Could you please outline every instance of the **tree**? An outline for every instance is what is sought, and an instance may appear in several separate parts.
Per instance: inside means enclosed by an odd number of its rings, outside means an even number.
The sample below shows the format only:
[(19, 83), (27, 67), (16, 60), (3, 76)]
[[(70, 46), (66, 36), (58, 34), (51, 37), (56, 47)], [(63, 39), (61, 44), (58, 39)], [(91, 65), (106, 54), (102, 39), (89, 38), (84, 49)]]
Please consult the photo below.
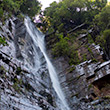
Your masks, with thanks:
[(104, 7), (99, 14), (96, 15), (94, 19), (94, 23), (95, 25), (94, 26), (97, 30), (98, 28), (99, 34), (98, 36), (94, 36), (96, 37), (96, 41), (99, 45), (100, 43), (100, 45), (104, 50), (104, 51), (109, 59), (110, 57), (110, 5), (108, 5)]
[(20, 7), (21, 12), (22, 12), (27, 15), (31, 17), (35, 16), (35, 14), (37, 14), (41, 8), (41, 5), (38, 0), (23, 0), (23, 2), (21, 6)]
[(102, 9), (100, 13), (96, 15), (94, 20), (95, 24), (96, 25), (97, 25), (100, 31), (104, 31), (106, 29), (110, 28), (110, 5), (108, 5)]
[(51, 26), (53, 26), (55, 30), (58, 30), (60, 32), (64, 32), (68, 31), (73, 28), (85, 22), (87, 23), (91, 23), (95, 15), (99, 13), (104, 6), (106, 5), (107, 1), (108, 0), (62, 0), (62, 1), (58, 3), (56, 2), (52, 2), (54, 3), (50, 4), (50, 7), (46, 8), (44, 12), (44, 17), (45, 15), (48, 19), (49, 18)]
[(39, 12), (41, 6), (39, 2), (35, 0), (3, 0), (1, 1), (0, 2), (0, 19), (3, 19), (1, 20), (6, 19), (8, 18), (6, 17), (10, 17), (13, 13), (13, 15), (18, 15), (19, 12), (20, 14), (20, 12), (24, 14), (29, 15), (31, 17), (32, 17)]

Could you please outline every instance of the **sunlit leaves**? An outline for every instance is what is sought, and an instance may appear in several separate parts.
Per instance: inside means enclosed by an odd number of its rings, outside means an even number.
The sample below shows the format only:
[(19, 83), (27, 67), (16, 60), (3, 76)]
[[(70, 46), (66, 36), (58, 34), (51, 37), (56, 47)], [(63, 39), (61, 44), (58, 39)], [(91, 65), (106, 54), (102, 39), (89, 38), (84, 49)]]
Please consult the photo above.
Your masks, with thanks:
[(108, 5), (104, 8), (103, 8), (101, 12), (97, 15), (96, 15), (94, 20), (96, 25), (99, 25), (97, 26), (101, 29), (99, 30), (104, 30), (106, 27), (106, 29), (110, 27), (110, 5)]
[(0, 45), (6, 46), (5, 45), (8, 43), (6, 42), (4, 36), (3, 39), (0, 35)]

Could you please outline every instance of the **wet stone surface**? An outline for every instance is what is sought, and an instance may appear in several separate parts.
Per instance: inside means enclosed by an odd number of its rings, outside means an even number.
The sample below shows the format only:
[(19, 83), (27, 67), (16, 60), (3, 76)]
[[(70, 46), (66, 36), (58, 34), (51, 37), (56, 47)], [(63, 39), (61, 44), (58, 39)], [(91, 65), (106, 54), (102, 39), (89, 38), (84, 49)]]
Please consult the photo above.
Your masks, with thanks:
[[(5, 36), (6, 39), (8, 44), (7, 46), (0, 46), (0, 110), (60, 110), (56, 107), (55, 106), (55, 98), (53, 98), (53, 95), (50, 95), (54, 93), (54, 91), (51, 85), (51, 83), (46, 65), (46, 63), (42, 55), (42, 53), (38, 52), (38, 54), (40, 54), (42, 62), (42, 64), (41, 68), (37, 69), (34, 71), (31, 69), (35, 66), (34, 62), (35, 52), (36, 49), (32, 48), (34, 47), (28, 33), (26, 31), (26, 27), (25, 27), (23, 22), (22, 22), (17, 19), (13, 18), (6, 22), (5, 26), (2, 26), (2, 23), (0, 24), (2, 28), (1, 30), (0, 28), (0, 34), (1, 36)], [(45, 91), (45, 95), (41, 93), (41, 91)], [(37, 48), (37, 51), (39, 51), (39, 48), (35, 47)], [(53, 101), (54, 103), (51, 102)]]

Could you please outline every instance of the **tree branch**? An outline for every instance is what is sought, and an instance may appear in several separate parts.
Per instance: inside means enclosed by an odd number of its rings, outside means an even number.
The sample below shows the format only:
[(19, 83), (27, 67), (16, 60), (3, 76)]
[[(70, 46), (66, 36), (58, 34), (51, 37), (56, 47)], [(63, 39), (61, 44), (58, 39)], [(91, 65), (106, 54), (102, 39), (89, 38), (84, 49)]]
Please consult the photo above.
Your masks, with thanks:
[(66, 33), (70, 33), (78, 29), (79, 28), (80, 28), (86, 24), (84, 23), (82, 24), (77, 26), (71, 30)]

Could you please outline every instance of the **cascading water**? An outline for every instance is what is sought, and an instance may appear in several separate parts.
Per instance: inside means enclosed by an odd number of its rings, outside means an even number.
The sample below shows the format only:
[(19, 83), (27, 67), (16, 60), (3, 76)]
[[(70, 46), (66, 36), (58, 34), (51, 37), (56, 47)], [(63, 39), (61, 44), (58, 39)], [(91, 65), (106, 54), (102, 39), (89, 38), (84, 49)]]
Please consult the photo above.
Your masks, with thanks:
[[(53, 87), (58, 96), (61, 101), (60, 100), (61, 105), (60, 103), (60, 109), (63, 110), (70, 110), (67, 103), (64, 95), (62, 90), (60, 86), (60, 83), (59, 83), (57, 74), (54, 67), (53, 66), (46, 53), (45, 48), (45, 44), (44, 40), (45, 36), (35, 28), (33, 24), (32, 24), (30, 19), (28, 18), (26, 18), (25, 21), (25, 25), (27, 29), (27, 31), (31, 37), (35, 46), (36, 44), (40, 49), (40, 50), (42, 53), (46, 61), (48, 70), (49, 70), (49, 74), (51, 79), (51, 81), (53, 85)], [(40, 58), (38, 62), (38, 60), (35, 60), (35, 63), (36, 67), (35, 65), (34, 69), (38, 69), (40, 65), (39, 64)], [(38, 53), (36, 57), (35, 55), (35, 58), (38, 57)]]

